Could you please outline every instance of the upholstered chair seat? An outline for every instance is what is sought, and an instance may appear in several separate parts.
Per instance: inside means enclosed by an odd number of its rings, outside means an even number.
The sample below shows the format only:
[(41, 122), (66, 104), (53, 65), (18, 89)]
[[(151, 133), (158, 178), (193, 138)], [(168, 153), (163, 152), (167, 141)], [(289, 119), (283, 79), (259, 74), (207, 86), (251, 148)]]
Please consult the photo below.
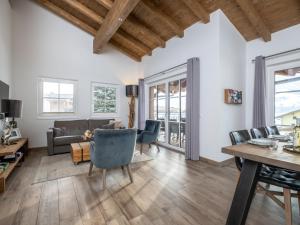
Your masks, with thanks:
[(158, 148), (157, 140), (159, 135), (161, 123), (161, 121), (155, 120), (146, 120), (145, 130), (138, 130), (137, 133), (137, 143), (141, 145), (140, 150), (140, 151), (142, 155), (144, 145), (148, 145), (155, 144), (159, 152), (159, 146)]
[(277, 126), (268, 126), (265, 128), (268, 135), (280, 135), (280, 134), (279, 130)]
[(93, 165), (98, 168), (101, 168), (103, 171), (103, 186), (105, 189), (106, 183), (106, 173), (107, 169), (109, 169), (126, 166), (131, 182), (134, 182), (131, 173), (130, 166), (133, 156), (136, 143), (136, 137), (137, 133), (136, 129), (127, 129), (111, 130), (107, 130), (95, 129), (94, 134), (93, 140), (91, 143), (90, 151), (91, 161), (89, 175), (91, 175)]
[(250, 131), (252, 138), (257, 139), (263, 138), (267, 138), (268, 136), (267, 132), (265, 128), (266, 127), (263, 127), (259, 128), (254, 128), (250, 129)]

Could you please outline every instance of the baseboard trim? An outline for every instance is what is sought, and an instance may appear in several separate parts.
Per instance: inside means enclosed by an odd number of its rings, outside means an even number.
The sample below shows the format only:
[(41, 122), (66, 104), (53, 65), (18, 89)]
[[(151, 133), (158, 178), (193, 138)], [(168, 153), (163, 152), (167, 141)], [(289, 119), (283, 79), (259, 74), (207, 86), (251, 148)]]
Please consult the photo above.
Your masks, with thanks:
[(30, 151), (38, 151), (47, 150), (48, 149), (46, 145), (45, 147), (31, 147), (27, 149)]
[(216, 166), (224, 167), (229, 165), (233, 163), (234, 163), (234, 157), (228, 159), (220, 162), (213, 160), (203, 157), (200, 156), (199, 159), (200, 157), (200, 161)]

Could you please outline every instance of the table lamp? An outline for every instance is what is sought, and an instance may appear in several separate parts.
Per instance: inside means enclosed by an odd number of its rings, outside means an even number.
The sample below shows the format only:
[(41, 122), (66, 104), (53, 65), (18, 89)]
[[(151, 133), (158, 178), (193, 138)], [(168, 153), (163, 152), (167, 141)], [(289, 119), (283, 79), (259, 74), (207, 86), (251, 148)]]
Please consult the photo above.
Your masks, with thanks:
[(17, 123), (15, 120), (15, 118), (17, 118), (21, 117), (22, 103), (22, 101), (21, 100), (3, 99), (1, 101), (1, 110), (5, 115), (5, 117), (10, 118), (12, 118), (12, 121), (9, 122), (11, 127), (13, 128), (17, 128)]
[(128, 128), (130, 128), (134, 127), (135, 113), (135, 98), (138, 97), (138, 85), (126, 85), (126, 96), (129, 97), (130, 97), (129, 110), (129, 115)]

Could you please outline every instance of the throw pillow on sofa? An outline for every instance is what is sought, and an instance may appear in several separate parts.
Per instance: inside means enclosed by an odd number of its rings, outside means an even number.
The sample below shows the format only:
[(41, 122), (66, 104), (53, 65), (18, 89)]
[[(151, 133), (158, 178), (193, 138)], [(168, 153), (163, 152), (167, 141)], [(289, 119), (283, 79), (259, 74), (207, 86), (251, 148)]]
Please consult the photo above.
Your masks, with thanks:
[(114, 129), (115, 128), (115, 124), (113, 123), (105, 125), (104, 125), (100, 128), (103, 129)]
[(65, 134), (65, 129), (61, 128), (52, 128), (53, 130), (54, 137), (58, 137), (66, 135)]

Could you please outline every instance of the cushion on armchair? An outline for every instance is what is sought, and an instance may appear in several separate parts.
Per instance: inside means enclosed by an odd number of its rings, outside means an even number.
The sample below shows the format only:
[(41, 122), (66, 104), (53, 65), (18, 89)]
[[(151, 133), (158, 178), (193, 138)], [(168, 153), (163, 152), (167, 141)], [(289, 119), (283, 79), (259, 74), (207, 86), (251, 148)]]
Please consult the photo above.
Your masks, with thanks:
[(67, 145), (72, 143), (81, 142), (83, 141), (83, 136), (79, 135), (76, 135), (72, 136), (68, 136), (54, 137), (54, 145), (57, 146), (63, 145)]
[(53, 130), (53, 136), (56, 137), (64, 136), (65, 134), (65, 129), (61, 128), (54, 128), (56, 127), (52, 128)]

